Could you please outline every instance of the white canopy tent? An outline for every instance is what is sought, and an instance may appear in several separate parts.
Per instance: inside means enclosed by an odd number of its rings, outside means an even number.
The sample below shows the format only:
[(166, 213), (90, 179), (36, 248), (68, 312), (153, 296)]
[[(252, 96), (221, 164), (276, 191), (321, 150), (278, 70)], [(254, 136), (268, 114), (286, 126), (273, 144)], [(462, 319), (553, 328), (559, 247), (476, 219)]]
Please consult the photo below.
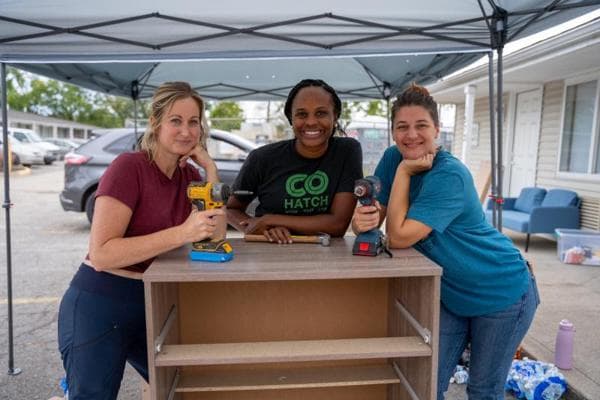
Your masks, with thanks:
[[(0, 61), (2, 69), (3, 132), (5, 143), (7, 133), (5, 69), (6, 64), (92, 89), (133, 98), (148, 97), (161, 82), (175, 79), (188, 81), (206, 97), (217, 99), (282, 99), (297, 81), (305, 77), (322, 78), (338, 90), (344, 98), (388, 98), (400, 92), (409, 82), (430, 83), (464, 66), (487, 52), (490, 59), (490, 100), (502, 92), (502, 48), (506, 42), (529, 35), (599, 8), (600, 0), (423, 0), (409, 4), (388, 0), (305, 1), (285, 4), (271, 0), (196, 2), (181, 0), (162, 1), (150, 0), (140, 3), (106, 0), (101, 2), (65, 0), (0, 0)], [(18, 373), (13, 365), (10, 236), (10, 197), (7, 160), (5, 153), (5, 199), (3, 204), (6, 214), (9, 323), (9, 374)], [(492, 128), (492, 194), (500, 206), (502, 199), (501, 164), (501, 138)], [(502, 112), (500, 100), (497, 110), (490, 101), (491, 126), (502, 132)], [(497, 53), (497, 82), (494, 89), (492, 53)]]

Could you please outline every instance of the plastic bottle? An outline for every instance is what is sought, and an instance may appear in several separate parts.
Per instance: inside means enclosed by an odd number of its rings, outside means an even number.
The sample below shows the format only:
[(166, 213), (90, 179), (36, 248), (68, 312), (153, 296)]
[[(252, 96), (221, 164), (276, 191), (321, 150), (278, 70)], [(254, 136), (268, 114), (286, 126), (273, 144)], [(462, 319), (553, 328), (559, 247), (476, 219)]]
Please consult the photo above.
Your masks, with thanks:
[(573, 345), (575, 330), (573, 324), (565, 319), (560, 321), (556, 338), (555, 351), (555, 365), (559, 368), (565, 370), (572, 369)]

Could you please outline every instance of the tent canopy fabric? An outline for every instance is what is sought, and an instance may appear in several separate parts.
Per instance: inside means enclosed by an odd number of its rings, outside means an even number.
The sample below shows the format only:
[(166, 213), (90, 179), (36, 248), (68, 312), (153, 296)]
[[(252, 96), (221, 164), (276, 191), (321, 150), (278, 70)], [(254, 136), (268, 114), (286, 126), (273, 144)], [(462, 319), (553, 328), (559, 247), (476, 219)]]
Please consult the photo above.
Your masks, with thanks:
[(372, 0), (368, 2), (353, 0), (323, 2), (312, 0), (287, 5), (272, 0), (200, 2), (173, 0), (169, 2), (150, 0), (140, 3), (106, 0), (101, 2), (64, 0), (0, 0), (0, 61), (20, 68), (96, 90), (118, 95), (148, 97), (160, 82), (177, 79), (188, 81), (206, 97), (217, 99), (281, 99), (298, 80), (307, 77), (322, 78), (336, 88), (344, 98), (383, 98), (397, 93), (411, 81), (427, 84), (463, 67), (497, 46), (500, 35), (490, 33), (497, 28), (505, 35), (502, 40), (513, 40), (537, 32), (598, 8), (598, 0), (462, 0), (449, 2), (442, 0), (423, 0), (408, 5), (389, 0)]

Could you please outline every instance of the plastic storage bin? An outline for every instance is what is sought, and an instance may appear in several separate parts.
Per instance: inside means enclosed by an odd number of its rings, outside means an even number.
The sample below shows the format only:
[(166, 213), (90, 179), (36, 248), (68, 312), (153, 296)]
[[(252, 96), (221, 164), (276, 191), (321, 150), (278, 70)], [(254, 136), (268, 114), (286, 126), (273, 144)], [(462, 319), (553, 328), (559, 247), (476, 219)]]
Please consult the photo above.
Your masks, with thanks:
[(600, 232), (592, 231), (587, 231), (576, 229), (556, 229), (555, 232), (558, 239), (557, 246), (558, 257), (563, 263), (572, 264), (595, 265), (600, 266)]

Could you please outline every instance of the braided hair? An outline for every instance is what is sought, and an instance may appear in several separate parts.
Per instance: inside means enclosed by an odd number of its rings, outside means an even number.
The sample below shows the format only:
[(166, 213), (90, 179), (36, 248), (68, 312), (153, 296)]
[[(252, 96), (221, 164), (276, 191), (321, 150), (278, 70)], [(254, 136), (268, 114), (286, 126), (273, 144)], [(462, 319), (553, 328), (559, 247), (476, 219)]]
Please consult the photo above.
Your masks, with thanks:
[(284, 113), (289, 123), (292, 125), (292, 105), (295, 98), (301, 89), (308, 87), (318, 87), (322, 88), (330, 94), (334, 108), (335, 125), (334, 130), (342, 131), (343, 132), (339, 126), (338, 120), (341, 114), (342, 106), (342, 102), (334, 89), (321, 79), (304, 79), (295, 85), (290, 91), (286, 100), (284, 108)]

